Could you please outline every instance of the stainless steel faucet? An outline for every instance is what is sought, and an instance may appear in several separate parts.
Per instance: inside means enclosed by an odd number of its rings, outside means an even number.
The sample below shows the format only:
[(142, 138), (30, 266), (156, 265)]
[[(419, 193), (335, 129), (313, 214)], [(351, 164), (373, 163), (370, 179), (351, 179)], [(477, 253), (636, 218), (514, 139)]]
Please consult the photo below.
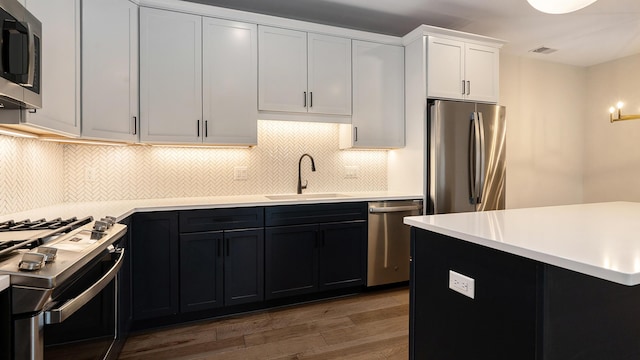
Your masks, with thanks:
[(315, 163), (313, 157), (310, 155), (305, 153), (299, 158), (298, 175), (297, 194), (302, 194), (302, 190), (307, 188), (308, 182), (306, 179), (305, 182), (304, 186), (302, 185), (301, 178), (301, 163), (302, 159), (306, 156), (311, 160), (311, 168), (314, 173), (316, 171), (315, 167)]

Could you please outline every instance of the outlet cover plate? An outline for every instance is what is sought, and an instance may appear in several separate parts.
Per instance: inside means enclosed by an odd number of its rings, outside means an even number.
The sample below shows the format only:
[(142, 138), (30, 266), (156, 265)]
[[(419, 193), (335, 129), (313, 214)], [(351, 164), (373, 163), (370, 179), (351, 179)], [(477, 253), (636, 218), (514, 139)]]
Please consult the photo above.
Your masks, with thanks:
[(470, 298), (474, 300), (475, 292), (475, 281), (474, 279), (458, 273), (454, 271), (450, 270), (449, 273), (449, 288)]

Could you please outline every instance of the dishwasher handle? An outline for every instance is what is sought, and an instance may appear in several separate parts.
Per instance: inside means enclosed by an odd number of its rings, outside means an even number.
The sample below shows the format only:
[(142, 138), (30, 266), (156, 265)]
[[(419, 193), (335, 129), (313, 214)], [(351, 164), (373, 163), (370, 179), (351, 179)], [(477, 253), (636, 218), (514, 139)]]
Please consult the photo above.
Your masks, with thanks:
[(369, 207), (369, 213), (386, 213), (403, 212), (416, 210), (420, 210), (422, 209), (422, 205), (408, 205), (404, 206), (382, 207)]

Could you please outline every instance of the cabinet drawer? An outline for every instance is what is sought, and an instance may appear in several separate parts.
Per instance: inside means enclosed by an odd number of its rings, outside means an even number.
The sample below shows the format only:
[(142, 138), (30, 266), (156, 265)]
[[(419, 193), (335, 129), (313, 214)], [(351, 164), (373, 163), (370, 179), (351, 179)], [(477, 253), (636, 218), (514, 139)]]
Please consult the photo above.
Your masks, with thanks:
[(221, 230), (254, 228), (264, 226), (264, 209), (260, 207), (256, 208), (238, 208), (197, 210), (181, 211), (179, 216), (180, 222), (180, 233), (191, 232), (197, 232)]
[(265, 226), (271, 226), (296, 225), (358, 220), (366, 220), (367, 216), (367, 203), (358, 202), (355, 203), (317, 204), (292, 205), (269, 207), (265, 209)]

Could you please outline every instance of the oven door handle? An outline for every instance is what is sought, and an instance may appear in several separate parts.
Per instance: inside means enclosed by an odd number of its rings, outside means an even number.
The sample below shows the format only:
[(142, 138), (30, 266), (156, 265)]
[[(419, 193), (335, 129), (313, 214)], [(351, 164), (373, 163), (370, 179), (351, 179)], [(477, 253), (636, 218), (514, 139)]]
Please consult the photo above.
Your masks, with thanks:
[(60, 323), (64, 321), (87, 303), (103, 290), (115, 277), (122, 265), (124, 257), (125, 250), (121, 248), (114, 251), (119, 254), (119, 258), (108, 272), (104, 275), (95, 283), (76, 297), (67, 301), (63, 305), (58, 308), (46, 311), (44, 314), (44, 318), (45, 324), (53, 324)]

